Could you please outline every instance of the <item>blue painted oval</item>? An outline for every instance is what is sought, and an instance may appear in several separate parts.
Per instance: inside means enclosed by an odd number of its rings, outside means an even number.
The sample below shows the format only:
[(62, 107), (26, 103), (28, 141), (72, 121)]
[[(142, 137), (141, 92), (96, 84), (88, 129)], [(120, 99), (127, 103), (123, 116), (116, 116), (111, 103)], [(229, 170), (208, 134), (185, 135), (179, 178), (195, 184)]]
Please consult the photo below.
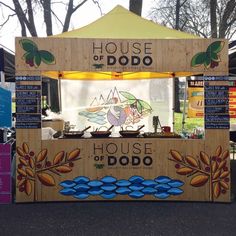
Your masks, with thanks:
[(89, 194), (87, 193), (77, 193), (72, 196), (79, 199), (85, 199), (89, 197)]
[(129, 194), (129, 196), (133, 198), (142, 198), (144, 195), (145, 194), (139, 191), (134, 191)]
[(170, 185), (172, 187), (176, 187), (176, 188), (180, 187), (184, 185), (184, 182), (183, 182), (179, 180), (173, 180), (169, 182), (168, 185)]
[(132, 183), (138, 183), (136, 184), (141, 183), (144, 181), (144, 178), (140, 176), (133, 176), (129, 178), (129, 181)]
[(90, 179), (84, 176), (79, 176), (73, 179), (73, 181), (77, 184), (84, 184), (89, 182), (90, 180)]
[(168, 184), (157, 184), (155, 187), (155, 189), (159, 190), (157, 191), (160, 192), (165, 192), (171, 188)]
[(93, 180), (89, 182), (88, 185), (88, 186), (93, 187), (99, 187), (103, 185), (103, 182), (102, 182), (98, 180)]
[(117, 188), (115, 192), (121, 195), (125, 195), (131, 193), (131, 190), (129, 188), (125, 187), (120, 187), (118, 188)]
[(99, 188), (95, 187), (93, 188), (92, 188), (87, 192), (91, 195), (99, 195), (103, 193), (105, 191)]
[(61, 181), (60, 186), (61, 186), (65, 188), (70, 188), (75, 186), (77, 184), (75, 183), (71, 180), (66, 180), (62, 182)]
[(158, 193), (154, 194), (155, 197), (161, 199), (165, 199), (169, 197), (171, 195), (165, 192), (162, 193)]
[(172, 188), (167, 191), (167, 192), (172, 195), (179, 195), (183, 193), (183, 190), (178, 188)]
[(77, 192), (73, 189), (69, 188), (65, 188), (65, 189), (60, 190), (60, 192), (62, 195), (69, 196), (74, 194)]
[(112, 184), (103, 184), (105, 185), (101, 186), (101, 190), (102, 189), (106, 191), (112, 191), (116, 189), (118, 187), (116, 185)]
[(153, 180), (145, 180), (142, 182), (142, 186), (143, 185), (147, 187), (154, 187), (158, 184)]
[(117, 179), (111, 176), (106, 176), (104, 177), (100, 180), (104, 183), (108, 183), (109, 184), (114, 183), (118, 180)]
[(115, 184), (120, 187), (126, 187), (132, 184), (127, 180), (123, 179), (119, 180), (115, 183)]
[(77, 192), (85, 192), (89, 190), (91, 188), (86, 184), (79, 184), (74, 187), (74, 188), (76, 191)]
[(143, 185), (136, 183), (138, 184), (132, 184), (128, 187), (133, 191), (138, 191), (143, 189), (145, 187)]
[(170, 182), (171, 180), (172, 179), (167, 176), (157, 176), (159, 177), (155, 178), (155, 181), (161, 184), (165, 184)]
[(157, 193), (157, 190), (154, 188), (150, 187), (146, 187), (142, 190), (141, 191), (145, 194), (153, 194)]
[(106, 192), (105, 190), (105, 192), (101, 194), (101, 198), (102, 197), (106, 199), (111, 199), (115, 197), (117, 195), (113, 192)]

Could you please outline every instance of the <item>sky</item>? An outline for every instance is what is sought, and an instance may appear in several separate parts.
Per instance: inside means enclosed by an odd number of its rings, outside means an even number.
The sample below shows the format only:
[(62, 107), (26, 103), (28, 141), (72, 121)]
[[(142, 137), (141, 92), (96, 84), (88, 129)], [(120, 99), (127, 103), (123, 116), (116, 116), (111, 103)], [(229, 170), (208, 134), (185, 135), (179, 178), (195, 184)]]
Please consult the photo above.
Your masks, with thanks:
[[(83, 5), (83, 6), (79, 8), (75, 14), (73, 15), (70, 27), (70, 30), (82, 27), (92, 22), (101, 17), (101, 13), (98, 7), (90, 0)], [(6, 26), (3, 27), (0, 31), (0, 48), (3, 45), (10, 50), (15, 51), (15, 37), (21, 36), (21, 28), (18, 22), (16, 17), (10, 19)], [(114, 8), (118, 4), (128, 9), (129, 7), (129, 0), (99, 0), (101, 8), (103, 14), (105, 14)], [(143, 0), (142, 17), (147, 18), (150, 9), (154, 4), (155, 0)], [(38, 15), (37, 16), (35, 21), (37, 26), (39, 37), (46, 37), (45, 30), (43, 24), (42, 16)], [(0, 8), (0, 22), (2, 22), (2, 17), (13, 13), (4, 8)], [(65, 12), (62, 6), (58, 7), (54, 8), (58, 15), (61, 15), (62, 21), (64, 18), (63, 12)], [(59, 24), (54, 22), (54, 29), (53, 34), (61, 33), (60, 28), (57, 24)], [(4, 0), (3, 2), (7, 4), (12, 5), (12, 0)], [(68, 2), (63, 0), (62, 0), (64, 2)]]

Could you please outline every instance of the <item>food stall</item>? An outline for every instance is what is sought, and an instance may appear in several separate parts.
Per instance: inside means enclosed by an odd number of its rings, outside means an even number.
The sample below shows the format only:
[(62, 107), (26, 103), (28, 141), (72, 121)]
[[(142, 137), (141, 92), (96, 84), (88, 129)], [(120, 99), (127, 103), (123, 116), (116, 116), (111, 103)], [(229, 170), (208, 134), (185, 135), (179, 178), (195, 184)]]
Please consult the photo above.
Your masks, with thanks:
[[(228, 109), (228, 41), (221, 39), (203, 39), (194, 37), (186, 39), (187, 34), (161, 27), (167, 32), (166, 38), (151, 37), (147, 34), (157, 25), (136, 16), (119, 6), (97, 21), (96, 27), (103, 24), (106, 17), (109, 22), (133, 24), (136, 20), (139, 33), (139, 37), (126, 37), (121, 33), (114, 37), (107, 37), (107, 32), (116, 26), (107, 24), (107, 31), (95, 38), (90, 35), (83, 35), (85, 28), (81, 29), (79, 38), (71, 37), (69, 32), (63, 36), (44, 38), (16, 38), (16, 104), (17, 108), (16, 121), (17, 139), (16, 202), (55, 201), (109, 200), (196, 201), (230, 202), (229, 118)], [(163, 128), (161, 132), (150, 130), (142, 135), (136, 130), (132, 130), (125, 136), (122, 132), (116, 137), (111, 137), (111, 131), (94, 131), (95, 136), (85, 137), (83, 130), (72, 134), (66, 129), (63, 136), (57, 139), (47, 140), (42, 140), (41, 95), (41, 77), (46, 76), (60, 80), (84, 80), (115, 81), (147, 79), (172, 78), (180, 76), (197, 75), (203, 75), (205, 95), (204, 99), (205, 107), (204, 119), (205, 131), (204, 136), (200, 139), (187, 139), (170, 131), (168, 126)], [(141, 109), (148, 105), (139, 99), (135, 105)], [(154, 116), (153, 121), (156, 128), (159, 123), (158, 117)], [(176, 38), (168, 36), (169, 31), (177, 34)], [(90, 112), (98, 112), (96, 106)], [(141, 31), (143, 20), (146, 26)], [(127, 93), (122, 94), (126, 97), (131, 95)], [(118, 16), (119, 21), (112, 18)], [(135, 98), (129, 97), (128, 102)]]

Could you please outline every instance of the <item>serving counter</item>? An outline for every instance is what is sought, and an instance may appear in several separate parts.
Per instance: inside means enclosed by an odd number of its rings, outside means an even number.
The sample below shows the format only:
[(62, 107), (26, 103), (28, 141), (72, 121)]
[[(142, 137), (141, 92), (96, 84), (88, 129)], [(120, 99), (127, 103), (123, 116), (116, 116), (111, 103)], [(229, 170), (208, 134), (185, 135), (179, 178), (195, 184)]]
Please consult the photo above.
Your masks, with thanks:
[[(205, 139), (179, 139), (145, 138), (90, 138), (47, 140), (41, 141), (41, 149), (37, 150), (38, 144), (31, 146), (26, 140), (17, 148), (17, 152), (21, 156), (18, 168), (18, 182), (17, 201), (65, 201), (88, 200), (167, 200), (190, 201), (230, 201), (229, 155), (227, 137), (227, 131), (219, 133), (212, 130), (207, 130)], [(27, 176), (23, 185), (19, 179)], [(214, 136), (214, 141), (208, 138)]]

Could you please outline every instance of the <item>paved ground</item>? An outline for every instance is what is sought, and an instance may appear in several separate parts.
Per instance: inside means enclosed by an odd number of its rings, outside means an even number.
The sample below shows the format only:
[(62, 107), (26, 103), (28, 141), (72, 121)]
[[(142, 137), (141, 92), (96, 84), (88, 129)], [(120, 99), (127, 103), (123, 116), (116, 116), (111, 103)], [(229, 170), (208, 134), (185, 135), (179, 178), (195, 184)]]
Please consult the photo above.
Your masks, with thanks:
[(120, 235), (124, 236), (128, 235), (151, 235), (175, 236), (184, 235), (189, 236), (194, 235), (207, 236), (209, 235), (236, 236), (236, 202), (223, 204), (180, 202), (79, 202), (69, 202), (65, 203), (48, 203), (24, 204), (0, 205), (0, 236), (11, 235), (34, 235), (73, 235), (112, 236)]
[(231, 162), (232, 196), (232, 203), (216, 203), (180, 202), (69, 202), (20, 204), (0, 205), (0, 236), (22, 236), (35, 236), (60, 235), (65, 236), (69, 235), (90, 236), (145, 236), (209, 236), (236, 236), (236, 201), (233, 196), (236, 196), (236, 161)]

